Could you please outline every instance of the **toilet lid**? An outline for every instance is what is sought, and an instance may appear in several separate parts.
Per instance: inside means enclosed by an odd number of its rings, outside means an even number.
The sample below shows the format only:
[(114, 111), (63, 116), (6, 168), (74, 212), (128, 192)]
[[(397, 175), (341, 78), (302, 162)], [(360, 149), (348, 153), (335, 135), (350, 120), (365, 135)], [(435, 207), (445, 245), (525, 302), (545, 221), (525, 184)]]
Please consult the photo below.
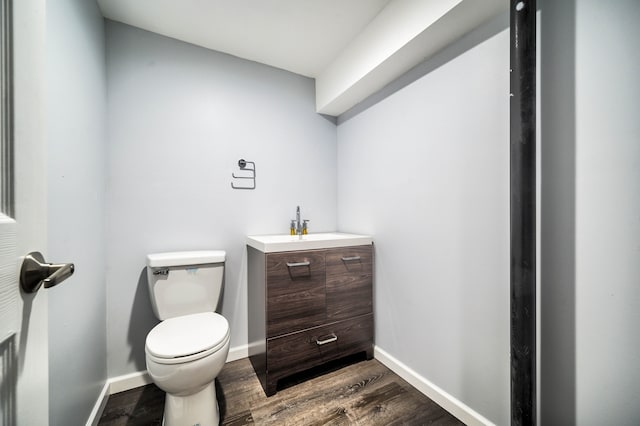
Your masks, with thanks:
[(146, 339), (146, 349), (151, 355), (161, 358), (173, 358), (184, 357), (208, 350), (222, 343), (229, 334), (229, 324), (223, 316), (212, 312), (206, 312), (171, 318), (163, 321), (152, 329)]

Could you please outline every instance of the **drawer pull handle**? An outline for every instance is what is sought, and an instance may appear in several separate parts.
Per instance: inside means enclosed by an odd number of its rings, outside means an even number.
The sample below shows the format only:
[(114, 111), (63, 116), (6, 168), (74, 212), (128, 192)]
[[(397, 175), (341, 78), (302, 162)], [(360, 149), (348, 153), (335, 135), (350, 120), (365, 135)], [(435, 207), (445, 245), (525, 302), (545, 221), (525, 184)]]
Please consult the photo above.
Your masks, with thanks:
[(353, 256), (351, 257), (342, 257), (342, 261), (357, 261), (361, 259), (361, 257), (359, 256)]
[(332, 333), (328, 339), (322, 340), (318, 340), (316, 337), (316, 344), (319, 345), (324, 345), (329, 343), (334, 342), (338, 340), (338, 337), (334, 334)]
[(291, 263), (287, 262), (286, 265), (289, 267), (295, 267), (310, 266), (310, 262), (308, 261), (306, 261), (304, 262)]

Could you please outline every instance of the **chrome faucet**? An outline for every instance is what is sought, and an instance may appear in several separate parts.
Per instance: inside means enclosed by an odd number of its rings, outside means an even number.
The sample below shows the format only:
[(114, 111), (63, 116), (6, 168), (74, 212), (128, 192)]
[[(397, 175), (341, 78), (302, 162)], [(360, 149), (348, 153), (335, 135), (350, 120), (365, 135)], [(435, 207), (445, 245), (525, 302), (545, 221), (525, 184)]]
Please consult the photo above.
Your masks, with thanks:
[(291, 220), (291, 234), (292, 236), (295, 229), (295, 235), (300, 236), (300, 238), (308, 232), (308, 225), (309, 219), (301, 220), (300, 207), (301, 206), (297, 206), (296, 211), (296, 220)]

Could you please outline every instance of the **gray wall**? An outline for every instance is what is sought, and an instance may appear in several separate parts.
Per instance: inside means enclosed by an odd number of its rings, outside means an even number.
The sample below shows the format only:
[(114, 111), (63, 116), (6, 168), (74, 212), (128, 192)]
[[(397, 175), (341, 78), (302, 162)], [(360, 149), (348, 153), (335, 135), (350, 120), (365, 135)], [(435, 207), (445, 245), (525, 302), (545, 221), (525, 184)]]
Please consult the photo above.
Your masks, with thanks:
[(577, 424), (584, 425), (618, 424), (631, 425), (640, 423), (640, 314), (640, 120), (640, 85), (637, 78), (640, 67), (640, 50), (637, 43), (640, 39), (640, 3), (636, 0), (618, 0), (613, 5), (593, 0), (578, 0), (576, 4), (576, 271), (576, 318)]
[[(111, 377), (145, 369), (144, 342), (147, 333), (157, 321), (151, 311), (145, 271), (145, 255), (152, 252), (201, 249), (223, 249), (227, 251), (226, 276), (222, 314), (230, 321), (232, 349), (247, 344), (246, 234), (287, 233), (289, 220), (295, 216), (295, 205), (301, 205), (303, 216), (310, 219), (311, 232), (336, 230), (336, 128), (333, 122), (315, 113), (313, 80), (266, 66), (200, 48), (114, 22), (107, 22), (108, 135), (107, 250), (108, 372)], [(257, 188), (253, 191), (234, 190), (229, 186), (239, 158), (255, 161), (257, 168)]]
[(50, 425), (84, 424), (107, 378), (106, 345), (105, 239), (104, 234), (105, 189), (106, 87), (104, 21), (95, 3), (81, 0), (49, 0), (47, 4), (48, 166), (48, 246), (45, 254), (49, 262), (75, 262), (76, 273), (65, 282), (49, 290), (49, 349)]
[(603, 2), (592, 0), (578, 0), (567, 2), (545, 1), (542, 5), (542, 65), (543, 190), (542, 339), (542, 390), (541, 415), (543, 424), (615, 425), (637, 425), (640, 420), (640, 357), (640, 334), (637, 329), (640, 322), (640, 219), (640, 125), (637, 117), (640, 110), (640, 86), (637, 81), (640, 58), (637, 42), (640, 38), (640, 3), (634, 0)]
[(496, 424), (509, 424), (509, 97), (509, 38), (506, 17), (501, 17), (469, 35), (421, 66), (425, 75), (358, 114), (339, 123), (338, 130), (338, 228), (374, 235), (376, 256), (375, 285), (376, 345)]

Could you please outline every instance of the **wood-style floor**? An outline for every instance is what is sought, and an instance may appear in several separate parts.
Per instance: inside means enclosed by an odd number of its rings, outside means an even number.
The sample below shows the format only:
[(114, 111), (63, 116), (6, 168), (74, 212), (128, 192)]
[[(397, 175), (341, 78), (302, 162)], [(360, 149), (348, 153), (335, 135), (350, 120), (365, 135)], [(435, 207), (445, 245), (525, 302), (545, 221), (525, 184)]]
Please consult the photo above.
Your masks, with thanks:
[[(226, 364), (216, 381), (217, 395), (223, 425), (452, 425), (462, 425), (462, 423), (376, 360), (366, 361), (352, 358), (330, 364), (281, 381), (276, 395), (267, 399), (248, 359), (243, 359)], [(111, 395), (98, 425), (161, 425), (165, 394), (152, 384), (142, 387)]]

